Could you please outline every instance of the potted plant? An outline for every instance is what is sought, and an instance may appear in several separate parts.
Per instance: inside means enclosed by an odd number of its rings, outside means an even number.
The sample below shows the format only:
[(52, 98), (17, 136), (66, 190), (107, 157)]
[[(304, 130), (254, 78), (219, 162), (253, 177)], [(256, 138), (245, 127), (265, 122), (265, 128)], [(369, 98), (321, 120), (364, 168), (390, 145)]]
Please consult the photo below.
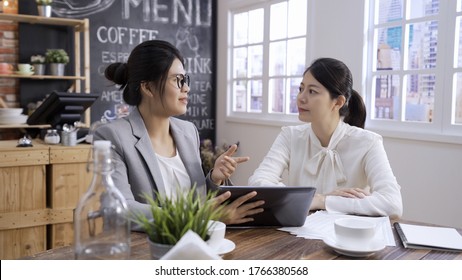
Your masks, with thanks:
[(50, 69), (51, 75), (58, 76), (63, 76), (64, 74), (64, 69), (65, 65), (69, 62), (69, 57), (67, 53), (64, 49), (48, 49), (46, 53), (45, 54), (46, 62), (50, 64)]
[(51, 17), (51, 5), (53, 1), (54, 0), (36, 0), (37, 7), (39, 16), (50, 17)]
[(195, 187), (193, 187), (186, 193), (178, 191), (175, 199), (164, 197), (156, 193), (156, 199), (149, 196), (145, 196), (151, 212), (153, 219), (150, 219), (142, 213), (134, 213), (132, 221), (139, 225), (146, 232), (151, 251), (151, 256), (155, 259), (159, 259), (175, 245), (188, 230), (195, 231), (205, 242), (208, 238), (208, 230), (210, 225), (210, 221), (215, 221), (223, 217), (223, 206), (216, 206), (212, 199), (216, 193), (210, 192), (203, 198), (196, 194)]
[(45, 73), (45, 56), (38, 54), (36, 55), (32, 55), (30, 59), (31, 64), (34, 66), (34, 75), (44, 75)]

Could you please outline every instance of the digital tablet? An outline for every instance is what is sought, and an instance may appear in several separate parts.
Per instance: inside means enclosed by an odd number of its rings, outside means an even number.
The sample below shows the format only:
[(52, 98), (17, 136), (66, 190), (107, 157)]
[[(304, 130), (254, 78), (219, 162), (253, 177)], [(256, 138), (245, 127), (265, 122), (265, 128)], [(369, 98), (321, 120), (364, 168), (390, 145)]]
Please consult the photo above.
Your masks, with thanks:
[(260, 213), (253, 215), (254, 221), (246, 223), (233, 225), (229, 225), (229, 227), (294, 227), (303, 226), (309, 211), (316, 189), (315, 187), (293, 186), (219, 186), (218, 193), (220, 194), (227, 191), (231, 191), (231, 198), (227, 201), (232, 201), (239, 197), (255, 190), (258, 194), (249, 201), (265, 200), (265, 204), (261, 206), (265, 210)]

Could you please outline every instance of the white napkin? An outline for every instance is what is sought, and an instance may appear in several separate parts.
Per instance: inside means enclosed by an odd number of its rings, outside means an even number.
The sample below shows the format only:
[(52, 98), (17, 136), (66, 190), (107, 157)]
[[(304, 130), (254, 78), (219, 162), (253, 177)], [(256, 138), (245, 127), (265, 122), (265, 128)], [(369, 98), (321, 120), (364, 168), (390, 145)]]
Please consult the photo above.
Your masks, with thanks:
[(177, 242), (178, 243), (167, 252), (160, 260), (218, 260), (222, 258), (216, 254), (214, 249), (211, 248), (206, 242), (202, 240), (198, 234), (190, 230)]

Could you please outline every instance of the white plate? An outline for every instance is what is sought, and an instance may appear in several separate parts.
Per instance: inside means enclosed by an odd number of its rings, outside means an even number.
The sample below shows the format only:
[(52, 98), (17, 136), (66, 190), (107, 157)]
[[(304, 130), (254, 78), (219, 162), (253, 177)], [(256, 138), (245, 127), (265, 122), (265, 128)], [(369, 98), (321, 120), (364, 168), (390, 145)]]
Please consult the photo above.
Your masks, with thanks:
[(16, 74), (20, 75), (29, 76), (34, 74), (34, 71), (26, 72), (19, 71), (15, 71)]
[(223, 240), (218, 248), (215, 249), (217, 254), (220, 255), (222, 255), (230, 252), (234, 250), (235, 248), (235, 243), (232, 241), (227, 239), (223, 239)]
[(23, 108), (0, 108), (0, 117), (13, 116), (20, 116), (23, 111)]
[(27, 122), (28, 116), (26, 115), (20, 114), (22, 115), (12, 116), (0, 116), (0, 124), (6, 124), (4, 125), (13, 124), (23, 124)]
[(338, 244), (335, 240), (329, 239), (323, 239), (324, 243), (331, 248), (336, 252), (340, 254), (352, 257), (366, 257), (372, 255), (377, 252), (382, 250), (386, 247), (383, 241), (375, 240), (368, 246), (364, 248), (350, 248), (347, 246), (340, 244)]

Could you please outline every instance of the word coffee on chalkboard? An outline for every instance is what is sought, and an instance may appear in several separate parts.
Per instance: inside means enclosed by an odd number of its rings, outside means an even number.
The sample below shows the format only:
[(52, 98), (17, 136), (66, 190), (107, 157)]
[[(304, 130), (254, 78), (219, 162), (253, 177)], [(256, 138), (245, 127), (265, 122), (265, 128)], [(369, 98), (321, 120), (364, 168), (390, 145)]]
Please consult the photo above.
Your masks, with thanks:
[(110, 120), (126, 115), (130, 110), (123, 100), (122, 93), (118, 88), (105, 79), (104, 70), (110, 64), (116, 62), (126, 62), (131, 51), (135, 46), (146, 40), (159, 39), (169, 41), (177, 47), (185, 58), (185, 69), (191, 79), (188, 108), (186, 114), (178, 117), (192, 122), (197, 126), (201, 139), (215, 139), (215, 99), (216, 95), (215, 82), (215, 39), (213, 29), (215, 25), (213, 16), (217, 0), (110, 0), (88, 1), (61, 0), (54, 1), (53, 13), (59, 17), (78, 18), (88, 18), (90, 22), (90, 51), (91, 91), (100, 93), (101, 97), (92, 105), (91, 116), (92, 123), (103, 117)]

